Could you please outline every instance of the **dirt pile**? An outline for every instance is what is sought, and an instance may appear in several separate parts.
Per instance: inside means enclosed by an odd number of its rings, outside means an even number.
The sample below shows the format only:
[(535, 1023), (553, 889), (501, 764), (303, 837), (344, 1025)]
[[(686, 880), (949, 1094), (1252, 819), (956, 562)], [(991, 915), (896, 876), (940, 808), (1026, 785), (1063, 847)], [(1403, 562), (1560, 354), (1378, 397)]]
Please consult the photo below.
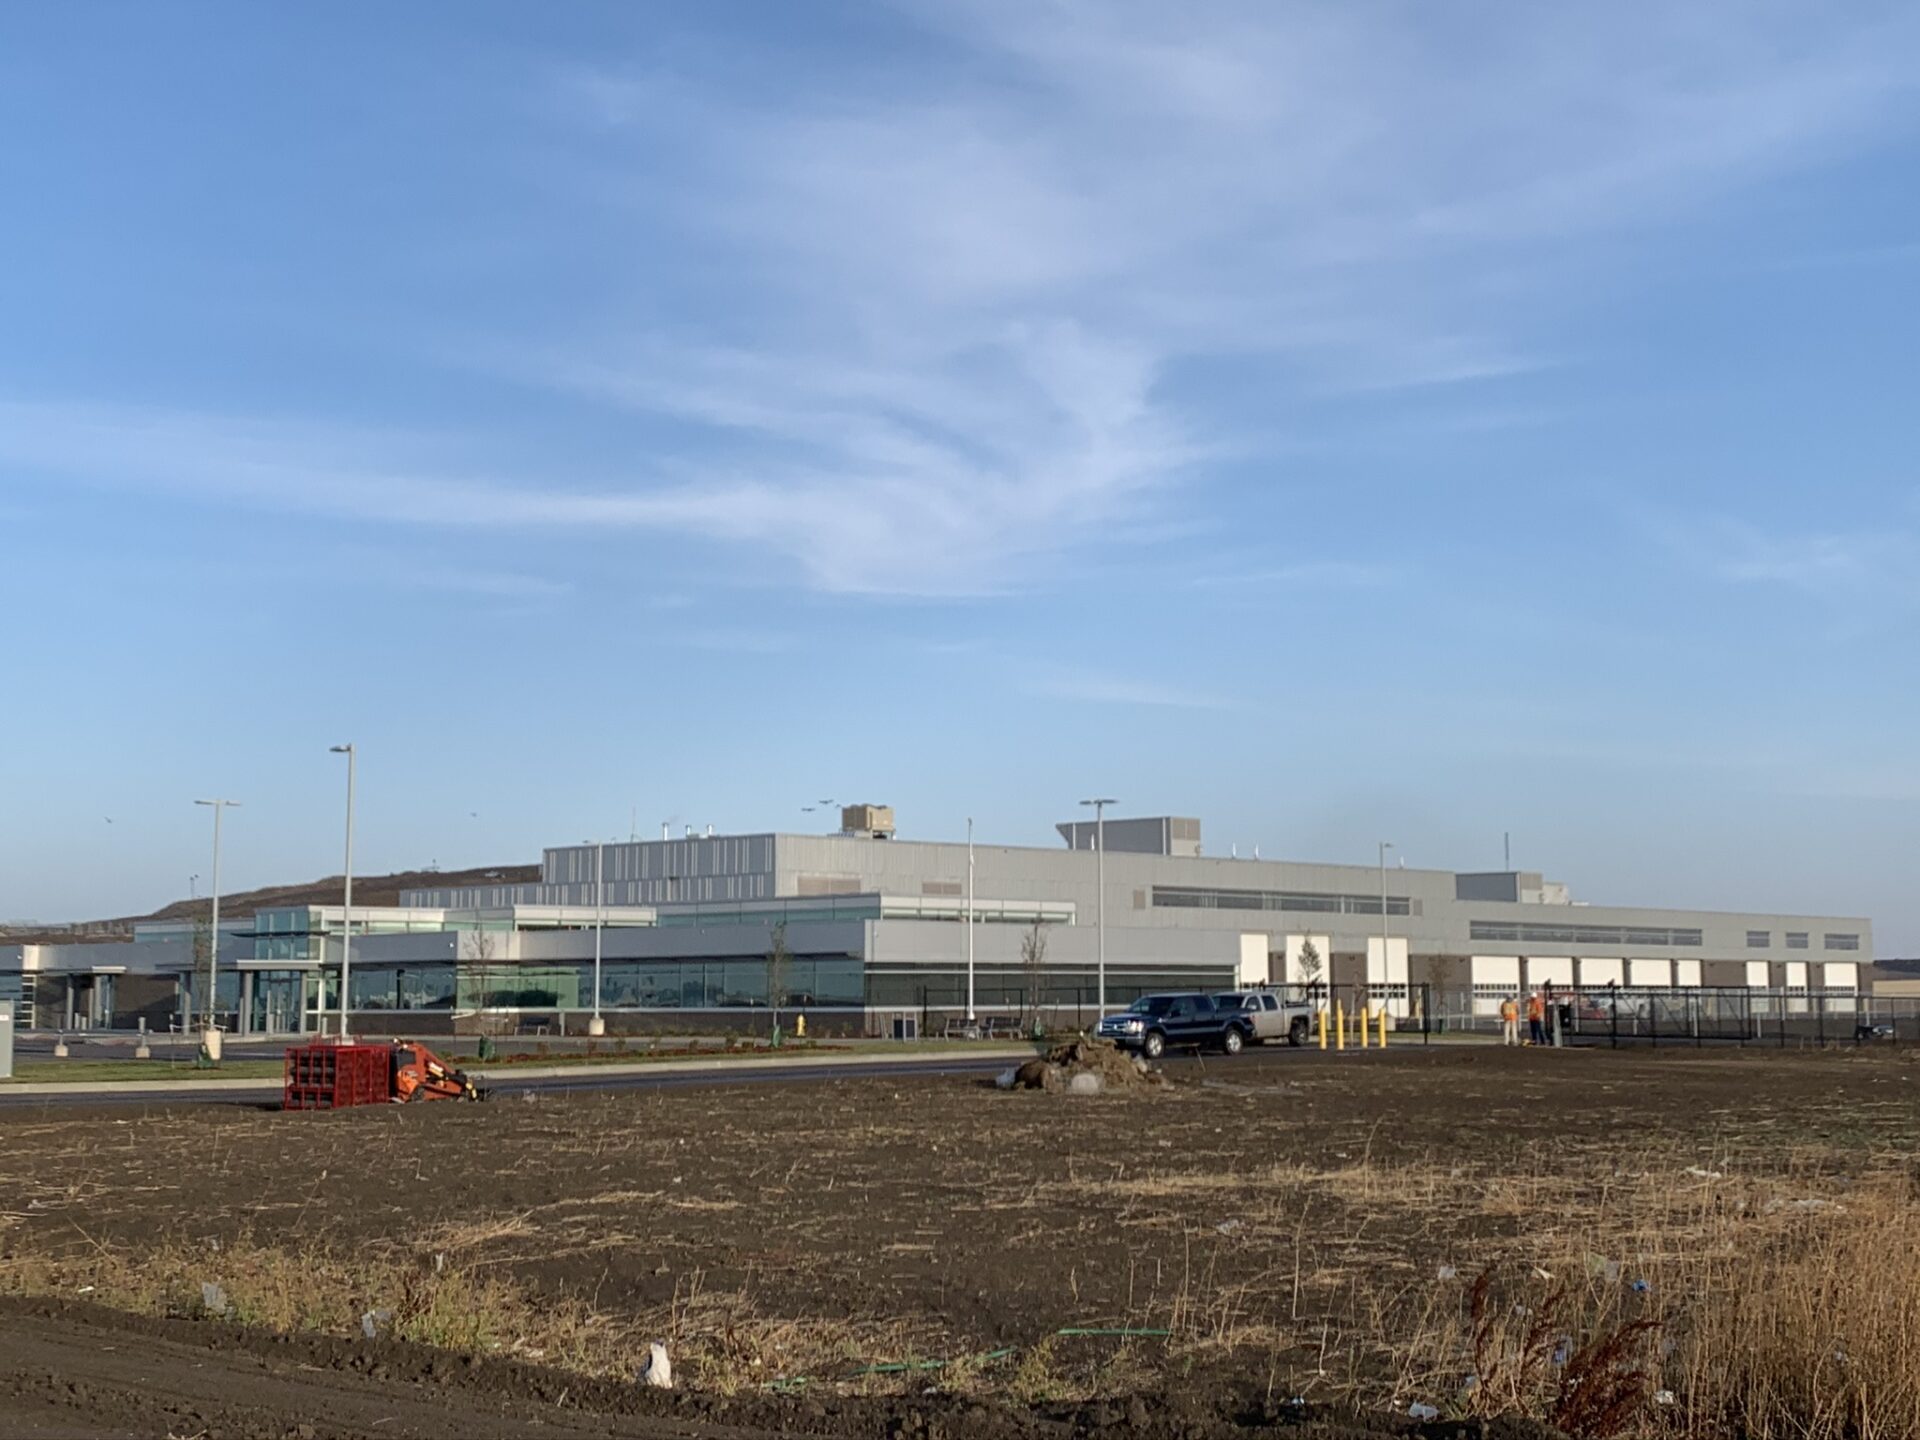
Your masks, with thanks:
[(1149, 1088), (1165, 1084), (1165, 1076), (1142, 1061), (1127, 1054), (1109, 1042), (1078, 1038), (1003, 1074), (999, 1083), (1003, 1089), (1038, 1089), (1053, 1093), (1097, 1094), (1104, 1091)]

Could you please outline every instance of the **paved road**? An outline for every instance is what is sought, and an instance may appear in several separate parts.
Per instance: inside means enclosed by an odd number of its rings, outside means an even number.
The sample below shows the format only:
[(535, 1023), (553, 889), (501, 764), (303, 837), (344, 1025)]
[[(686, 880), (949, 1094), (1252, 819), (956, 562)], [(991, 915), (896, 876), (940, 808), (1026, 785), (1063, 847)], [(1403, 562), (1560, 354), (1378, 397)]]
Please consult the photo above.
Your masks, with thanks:
[[(511, 1100), (521, 1093), (644, 1089), (711, 1085), (784, 1083), (884, 1076), (920, 1076), (995, 1072), (1006, 1067), (1007, 1059), (971, 1059), (961, 1056), (880, 1065), (824, 1062), (777, 1066), (680, 1072), (606, 1074), (590, 1068), (562, 1077), (518, 1079), (508, 1072), (487, 1083), (496, 1099)], [(278, 1080), (266, 1079), (252, 1086), (212, 1089), (187, 1088), (159, 1091), (144, 1088), (140, 1082), (104, 1082), (98, 1088), (56, 1095), (10, 1094), (0, 1088), (0, 1107), (178, 1103), (255, 1105), (278, 1100), (282, 1088)]]
[[(591, 1068), (556, 1077), (516, 1078), (510, 1071), (497, 1073), (488, 1083), (494, 1099), (505, 1102), (531, 1092), (613, 1091), (729, 1085), (777, 1084), (865, 1078), (910, 1077), (998, 1073), (1011, 1063), (1005, 1055), (978, 1058), (955, 1053), (921, 1059), (882, 1064), (826, 1060), (785, 1065), (743, 1065), (733, 1068), (611, 1074)], [(96, 1089), (57, 1095), (10, 1095), (0, 1088), (0, 1107), (123, 1104), (195, 1103), (257, 1106), (277, 1100), (282, 1090), (278, 1081), (267, 1079), (244, 1088), (147, 1090), (138, 1082), (105, 1082)], [(1297, 1050), (1284, 1046), (1262, 1046), (1235, 1057), (1170, 1054), (1165, 1063), (1180, 1068), (1204, 1064), (1223, 1076), (1240, 1067), (1285, 1063), (1319, 1053), (1311, 1048)]]
[[(126, 1032), (88, 1032), (66, 1036), (71, 1058), (92, 1061), (132, 1060), (138, 1037)], [(297, 1038), (284, 1036), (252, 1038), (228, 1035), (223, 1046), (228, 1057), (239, 1059), (276, 1059)], [(500, 1048), (516, 1053), (544, 1046), (558, 1056), (584, 1052), (589, 1040), (585, 1036), (510, 1036), (495, 1041)], [(153, 1060), (191, 1062), (198, 1054), (198, 1040), (154, 1034), (147, 1037)], [(478, 1036), (414, 1035), (448, 1058), (471, 1058), (478, 1048)], [(44, 1031), (16, 1038), (16, 1056), (23, 1058), (51, 1058), (59, 1037)], [(714, 1035), (644, 1037), (665, 1050), (713, 1044)], [(391, 1039), (391, 1032), (381, 1031), (376, 1038)], [(609, 1043), (604, 1039), (592, 1042), (603, 1048)]]

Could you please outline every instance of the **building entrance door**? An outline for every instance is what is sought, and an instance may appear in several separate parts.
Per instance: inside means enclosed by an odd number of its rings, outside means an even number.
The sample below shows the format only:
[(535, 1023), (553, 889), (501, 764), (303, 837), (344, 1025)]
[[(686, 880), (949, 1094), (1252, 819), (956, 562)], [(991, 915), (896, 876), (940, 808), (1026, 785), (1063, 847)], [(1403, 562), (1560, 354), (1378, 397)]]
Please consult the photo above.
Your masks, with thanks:
[(303, 978), (299, 972), (277, 971), (253, 972), (248, 1022), (249, 1033), (280, 1034), (298, 1033), (301, 1028)]

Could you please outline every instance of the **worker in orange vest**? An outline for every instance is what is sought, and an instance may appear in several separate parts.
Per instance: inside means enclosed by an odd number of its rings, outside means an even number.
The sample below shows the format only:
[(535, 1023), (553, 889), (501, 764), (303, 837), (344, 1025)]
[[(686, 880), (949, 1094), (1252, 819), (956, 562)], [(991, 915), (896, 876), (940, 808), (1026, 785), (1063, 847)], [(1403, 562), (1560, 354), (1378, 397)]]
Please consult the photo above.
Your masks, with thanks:
[(1511, 996), (1501, 1002), (1499, 1014), (1503, 1025), (1503, 1044), (1507, 1046), (1515, 1046), (1519, 1044), (1518, 1029), (1519, 1008), (1516, 998)]
[(1542, 1047), (1546, 1043), (1545, 1024), (1545, 1002), (1540, 992), (1536, 990), (1530, 994), (1527, 1004), (1527, 1016), (1529, 1028), (1529, 1044)]

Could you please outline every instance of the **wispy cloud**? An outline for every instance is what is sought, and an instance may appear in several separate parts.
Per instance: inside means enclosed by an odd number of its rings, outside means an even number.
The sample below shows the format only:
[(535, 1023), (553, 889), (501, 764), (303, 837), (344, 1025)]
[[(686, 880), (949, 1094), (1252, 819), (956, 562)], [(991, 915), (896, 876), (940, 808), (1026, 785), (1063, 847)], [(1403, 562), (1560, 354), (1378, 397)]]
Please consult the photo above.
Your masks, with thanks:
[(928, 0), (898, 13), (925, 32), (900, 52), (849, 47), (828, 64), (756, 68), (757, 84), (741, 85), (738, 55), (683, 49), (675, 74), (609, 65), (542, 74), (544, 140), (580, 160), (569, 201), (615, 245), (685, 281), (670, 320), (621, 308), (451, 339), (461, 361), (590, 408), (615, 436), (593, 468), (471, 463), (478, 446), (217, 414), (149, 414), (124, 407), (13, 406), (0, 413), (0, 465), (44, 478), (162, 487), (205, 500), (412, 526), (700, 536), (772, 557), (816, 589), (959, 596), (1032, 587), (1062, 555), (1180, 518), (1182, 481), (1207, 459), (1257, 443), (1252, 420), (1180, 381), (1183, 361), (1227, 356), (1268, 367), (1290, 400), (1490, 384), (1563, 360), (1532, 320), (1591, 238), (1643, 232), (1740, 185), (1828, 156), (1869, 134), (1920, 70), (1920, 14), (1905, 6), (1850, 14), (1736, 6), (1511, 7), (1420, 23), (1403, 11), (1234, 0), (1194, 7), (1139, 0), (1094, 9), (1024, 0)]
[(1302, 590), (1337, 589), (1343, 590), (1379, 588), (1396, 583), (1403, 577), (1398, 567), (1372, 562), (1337, 560), (1323, 560), (1210, 574), (1197, 578), (1194, 583), (1200, 588), (1226, 590), (1254, 590), (1277, 589)]
[(1139, 678), (1081, 672), (1067, 672), (1035, 678), (1027, 687), (1031, 693), (1055, 699), (1101, 705), (1139, 706), (1202, 710), (1224, 710), (1232, 707), (1220, 697), (1171, 683)]
[(483, 562), (470, 571), (438, 565), (390, 571), (379, 582), (391, 588), (523, 602), (549, 602), (561, 600), (575, 592), (571, 584), (531, 575), (488, 570)]
[[(817, 582), (851, 587), (886, 554), (885, 586), (986, 589), (1023, 583), (1032, 561), (1178, 510), (1178, 481), (1203, 460), (1246, 443), (1245, 423), (1176, 383), (1182, 360), (1230, 355), (1279, 364), (1299, 397), (1497, 383), (1556, 363), (1528, 322), (1581, 239), (1647, 229), (1737, 186), (1852, 144), (1883, 116), (1917, 68), (1914, 18), (1897, 10), (1863, 20), (1714, 6), (1711, 18), (1649, 5), (1579, 12), (1524, 7), (1426, 26), (1361, 6), (1279, 8), (1254, 0), (1175, 8), (1145, 0), (1097, 9), (1024, 0), (946, 0), (904, 7), (943, 43), (931, 62), (800, 77), (742, 104), (739, 87), (604, 68), (565, 72), (560, 92), (608, 138), (607, 166), (682, 146), (687, 165), (670, 214), (729, 264), (755, 314), (751, 343), (722, 352), (703, 335), (576, 336), (524, 366), (526, 379), (693, 424), (730, 443), (723, 473), (761, 475), (777, 493), (804, 492), (809, 566)], [(647, 182), (637, 174), (603, 195), (616, 215)], [(1537, 248), (1551, 236), (1558, 274)]]
[(1781, 586), (1815, 598), (1838, 600), (1920, 599), (1920, 533), (1896, 525), (1873, 531), (1824, 532), (1811, 529), (1784, 532), (1765, 529), (1745, 520), (1722, 516), (1659, 520), (1655, 532), (1666, 548), (1688, 567), (1725, 583)]

